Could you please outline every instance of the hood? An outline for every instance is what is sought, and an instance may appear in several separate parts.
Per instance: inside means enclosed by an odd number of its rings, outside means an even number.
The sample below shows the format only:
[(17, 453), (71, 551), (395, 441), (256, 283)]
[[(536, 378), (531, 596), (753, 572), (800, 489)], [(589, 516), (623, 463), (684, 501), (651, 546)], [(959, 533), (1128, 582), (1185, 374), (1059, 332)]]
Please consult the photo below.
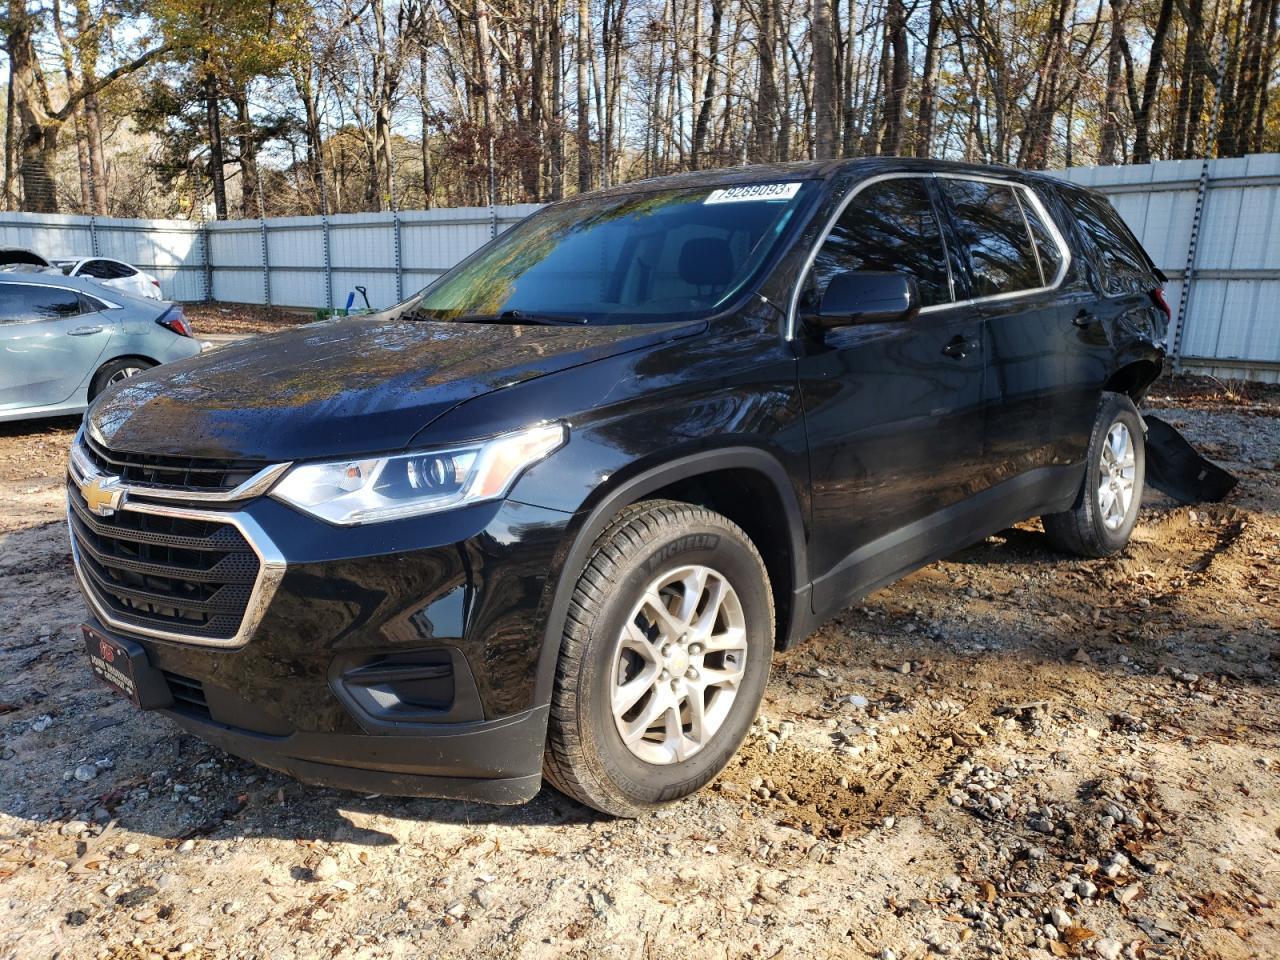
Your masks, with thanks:
[(93, 434), (113, 450), (150, 455), (273, 461), (312, 459), (399, 450), (435, 418), (468, 399), (583, 364), (691, 335), (705, 328), (705, 322), (604, 326), (548, 326), (409, 321), (356, 317), (312, 324), (279, 334), (251, 339), (135, 376), (96, 402), (87, 415)]

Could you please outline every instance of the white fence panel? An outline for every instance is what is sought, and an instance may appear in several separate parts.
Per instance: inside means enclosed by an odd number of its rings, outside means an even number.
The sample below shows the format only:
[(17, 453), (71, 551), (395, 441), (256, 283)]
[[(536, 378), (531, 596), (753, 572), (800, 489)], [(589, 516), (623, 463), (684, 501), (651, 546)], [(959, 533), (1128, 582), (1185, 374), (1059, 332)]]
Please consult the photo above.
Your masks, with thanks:
[[(200, 223), (0, 212), (0, 246), (28, 247), (50, 258), (102, 255), (125, 260), (156, 275), (167, 298), (178, 300), (211, 300), (315, 309), (344, 306), (357, 285), (365, 287), (372, 307), (386, 306), (421, 289), (501, 231), (538, 209), (537, 204), (485, 207)], [(1180, 351), (1186, 367), (1218, 374), (1280, 381), (1280, 222), (1280, 153), (1211, 161), (1191, 280), (1188, 315), (1181, 324)], [(1055, 175), (1105, 193), (1170, 280), (1165, 291), (1176, 312), (1187, 265), (1201, 160), (1183, 160), (1133, 166), (1068, 169)], [(363, 307), (364, 299), (356, 293), (354, 306)]]

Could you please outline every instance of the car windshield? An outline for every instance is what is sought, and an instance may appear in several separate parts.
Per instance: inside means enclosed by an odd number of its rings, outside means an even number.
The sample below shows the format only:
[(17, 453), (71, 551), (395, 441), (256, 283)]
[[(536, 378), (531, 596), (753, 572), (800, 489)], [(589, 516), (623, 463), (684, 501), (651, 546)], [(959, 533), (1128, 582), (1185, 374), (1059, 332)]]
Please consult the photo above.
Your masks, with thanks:
[(594, 198), (552, 206), (516, 226), (426, 289), (419, 302), (403, 315), (412, 318), (524, 323), (631, 323), (689, 319), (707, 315), (727, 304), (752, 278), (815, 185), (798, 181), (677, 189)]

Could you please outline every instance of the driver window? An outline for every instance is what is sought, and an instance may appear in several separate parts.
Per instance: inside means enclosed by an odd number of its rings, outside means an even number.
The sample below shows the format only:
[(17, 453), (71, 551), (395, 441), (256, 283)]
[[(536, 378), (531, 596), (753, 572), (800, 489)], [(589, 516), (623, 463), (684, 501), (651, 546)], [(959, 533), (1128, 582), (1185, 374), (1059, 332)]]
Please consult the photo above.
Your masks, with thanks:
[(816, 306), (831, 278), (838, 273), (850, 270), (889, 271), (905, 273), (916, 277), (923, 306), (949, 303), (952, 299), (949, 273), (944, 243), (925, 181), (917, 177), (905, 177), (882, 181), (863, 188), (844, 210), (817, 254), (807, 280), (804, 298), (808, 305)]

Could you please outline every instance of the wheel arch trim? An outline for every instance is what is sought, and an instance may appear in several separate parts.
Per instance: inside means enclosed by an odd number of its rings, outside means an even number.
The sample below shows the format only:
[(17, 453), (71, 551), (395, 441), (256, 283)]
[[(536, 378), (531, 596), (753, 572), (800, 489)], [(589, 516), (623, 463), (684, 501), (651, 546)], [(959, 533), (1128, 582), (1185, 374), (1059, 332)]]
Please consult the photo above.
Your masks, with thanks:
[(667, 486), (702, 475), (728, 469), (747, 469), (760, 473), (770, 483), (782, 504), (791, 554), (792, 584), (796, 595), (790, 624), (778, 625), (779, 632), (788, 643), (798, 630), (805, 630), (810, 622), (809, 582), (806, 557), (806, 531), (800, 503), (785, 468), (774, 456), (759, 448), (735, 446), (711, 449), (676, 457), (613, 484), (590, 508), (584, 520), (576, 526), (560, 567), (545, 620), (543, 640), (538, 656), (534, 706), (550, 703), (557, 661), (569, 606), (577, 580), (576, 573), (585, 567), (591, 549), (602, 532), (622, 509)]

